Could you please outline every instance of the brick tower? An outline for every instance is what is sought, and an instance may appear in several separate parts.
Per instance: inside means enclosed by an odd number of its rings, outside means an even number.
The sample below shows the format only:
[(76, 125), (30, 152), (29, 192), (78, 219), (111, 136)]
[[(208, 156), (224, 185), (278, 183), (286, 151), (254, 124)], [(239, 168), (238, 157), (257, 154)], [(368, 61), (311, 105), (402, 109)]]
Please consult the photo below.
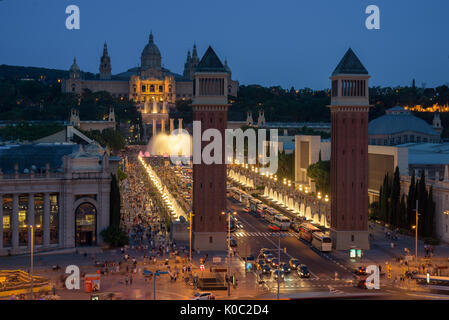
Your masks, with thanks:
[[(228, 75), (223, 65), (210, 45), (197, 67), (193, 77), (194, 85), (194, 97), (192, 105), (193, 111), (193, 121), (201, 121), (201, 137), (205, 130), (212, 128), (220, 130), (222, 140), (222, 159), (221, 163), (206, 164), (202, 161), (198, 164), (193, 163), (193, 214), (194, 248), (199, 250), (212, 251), (224, 251), (227, 247), (226, 236), (227, 216), (220, 214), (226, 210), (226, 166), (224, 157), (225, 153), (224, 144), (225, 131), (227, 124), (227, 83)], [(194, 148), (196, 143), (201, 143), (201, 155), (205, 146), (210, 143), (193, 140)]]
[(338, 250), (346, 250), (352, 248), (369, 249), (368, 212), (368, 127), (369, 97), (368, 72), (350, 48), (344, 56), (330, 77), (332, 83), (330, 108), (331, 112), (331, 227), (330, 232), (334, 248)]

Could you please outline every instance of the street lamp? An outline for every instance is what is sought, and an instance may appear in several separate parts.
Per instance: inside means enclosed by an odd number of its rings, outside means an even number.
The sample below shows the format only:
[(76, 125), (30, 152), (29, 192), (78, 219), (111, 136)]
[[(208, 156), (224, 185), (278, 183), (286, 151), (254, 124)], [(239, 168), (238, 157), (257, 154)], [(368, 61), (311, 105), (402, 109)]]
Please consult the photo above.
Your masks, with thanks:
[[(30, 229), (30, 239), (31, 243), (30, 248), (30, 275), (31, 281), (30, 286), (31, 292), (30, 296), (32, 301), (34, 299), (33, 290), (33, 277), (34, 257), (34, 229), (33, 225), (29, 225)], [(40, 228), (40, 225), (36, 225), (37, 228)]]
[[(227, 282), (228, 288), (228, 296), (230, 296), (230, 259), (231, 247), (230, 242), (231, 236), (230, 238), (231, 220), (231, 213), (229, 210), (227, 213), (223, 212), (220, 214), (224, 215), (227, 214), (228, 216), (228, 263), (227, 272), (228, 284)], [(236, 215), (238, 213), (234, 211), (232, 214)]]
[(192, 261), (192, 218), (194, 215), (191, 210), (189, 213), (189, 261), (190, 267), (191, 269)]

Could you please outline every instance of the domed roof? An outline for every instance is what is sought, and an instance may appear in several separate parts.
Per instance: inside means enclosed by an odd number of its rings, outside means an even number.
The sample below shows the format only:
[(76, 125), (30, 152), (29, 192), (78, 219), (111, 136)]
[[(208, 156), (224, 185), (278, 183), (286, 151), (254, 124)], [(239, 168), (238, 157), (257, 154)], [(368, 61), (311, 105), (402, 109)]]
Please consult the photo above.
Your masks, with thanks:
[(70, 71), (78, 71), (79, 73), (80, 69), (76, 62), (76, 57), (74, 57), (74, 60), (72, 65), (69, 70)]
[(424, 120), (414, 116), (407, 110), (401, 107), (397, 106), (386, 111), (386, 114), (373, 120), (369, 122), (368, 135), (388, 135), (395, 134), (408, 131), (422, 133), (422, 134), (433, 135), (438, 136), (438, 133)]
[(154, 43), (154, 38), (152, 33), (150, 33), (149, 40), (148, 44), (147, 44), (142, 52), (141, 59), (141, 66), (145, 69), (149, 67), (156, 68), (160, 68), (161, 66), (161, 54), (158, 48)]

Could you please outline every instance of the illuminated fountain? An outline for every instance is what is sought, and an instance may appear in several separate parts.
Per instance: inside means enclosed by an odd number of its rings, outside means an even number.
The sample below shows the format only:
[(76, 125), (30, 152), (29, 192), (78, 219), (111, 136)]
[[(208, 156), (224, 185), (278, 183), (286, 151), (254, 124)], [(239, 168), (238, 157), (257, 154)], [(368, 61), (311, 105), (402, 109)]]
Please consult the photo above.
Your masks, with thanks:
[(187, 219), (187, 215), (181, 207), (176, 200), (171, 194), (168, 189), (163, 183), (151, 166), (144, 161), (140, 155), (138, 158), (141, 163), (144, 167), (150, 179), (153, 184), (157, 189), (166, 207), (170, 212), (172, 218), (177, 219), (182, 216)]
[(146, 151), (152, 156), (168, 156), (172, 155), (177, 156), (190, 157), (192, 154), (192, 137), (187, 133), (181, 133), (167, 134), (162, 132), (155, 135), (157, 136), (152, 137), (147, 146)]

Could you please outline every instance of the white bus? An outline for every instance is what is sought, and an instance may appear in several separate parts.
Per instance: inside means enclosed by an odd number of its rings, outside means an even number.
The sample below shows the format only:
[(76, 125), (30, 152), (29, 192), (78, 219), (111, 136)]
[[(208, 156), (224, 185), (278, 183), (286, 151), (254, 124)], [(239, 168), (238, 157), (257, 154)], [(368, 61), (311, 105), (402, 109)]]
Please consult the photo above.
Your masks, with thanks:
[(286, 231), (289, 230), (291, 222), (290, 219), (280, 214), (278, 214), (274, 216), (273, 224), (277, 227), (282, 231)]
[(265, 207), (263, 213), (263, 218), (267, 221), (271, 223), (275, 222), (274, 221), (275, 216), (281, 214), (276, 210), (274, 209), (269, 207)]
[(321, 232), (313, 232), (312, 237), (312, 246), (319, 250), (323, 252), (328, 252), (332, 251), (332, 242), (330, 237)]

